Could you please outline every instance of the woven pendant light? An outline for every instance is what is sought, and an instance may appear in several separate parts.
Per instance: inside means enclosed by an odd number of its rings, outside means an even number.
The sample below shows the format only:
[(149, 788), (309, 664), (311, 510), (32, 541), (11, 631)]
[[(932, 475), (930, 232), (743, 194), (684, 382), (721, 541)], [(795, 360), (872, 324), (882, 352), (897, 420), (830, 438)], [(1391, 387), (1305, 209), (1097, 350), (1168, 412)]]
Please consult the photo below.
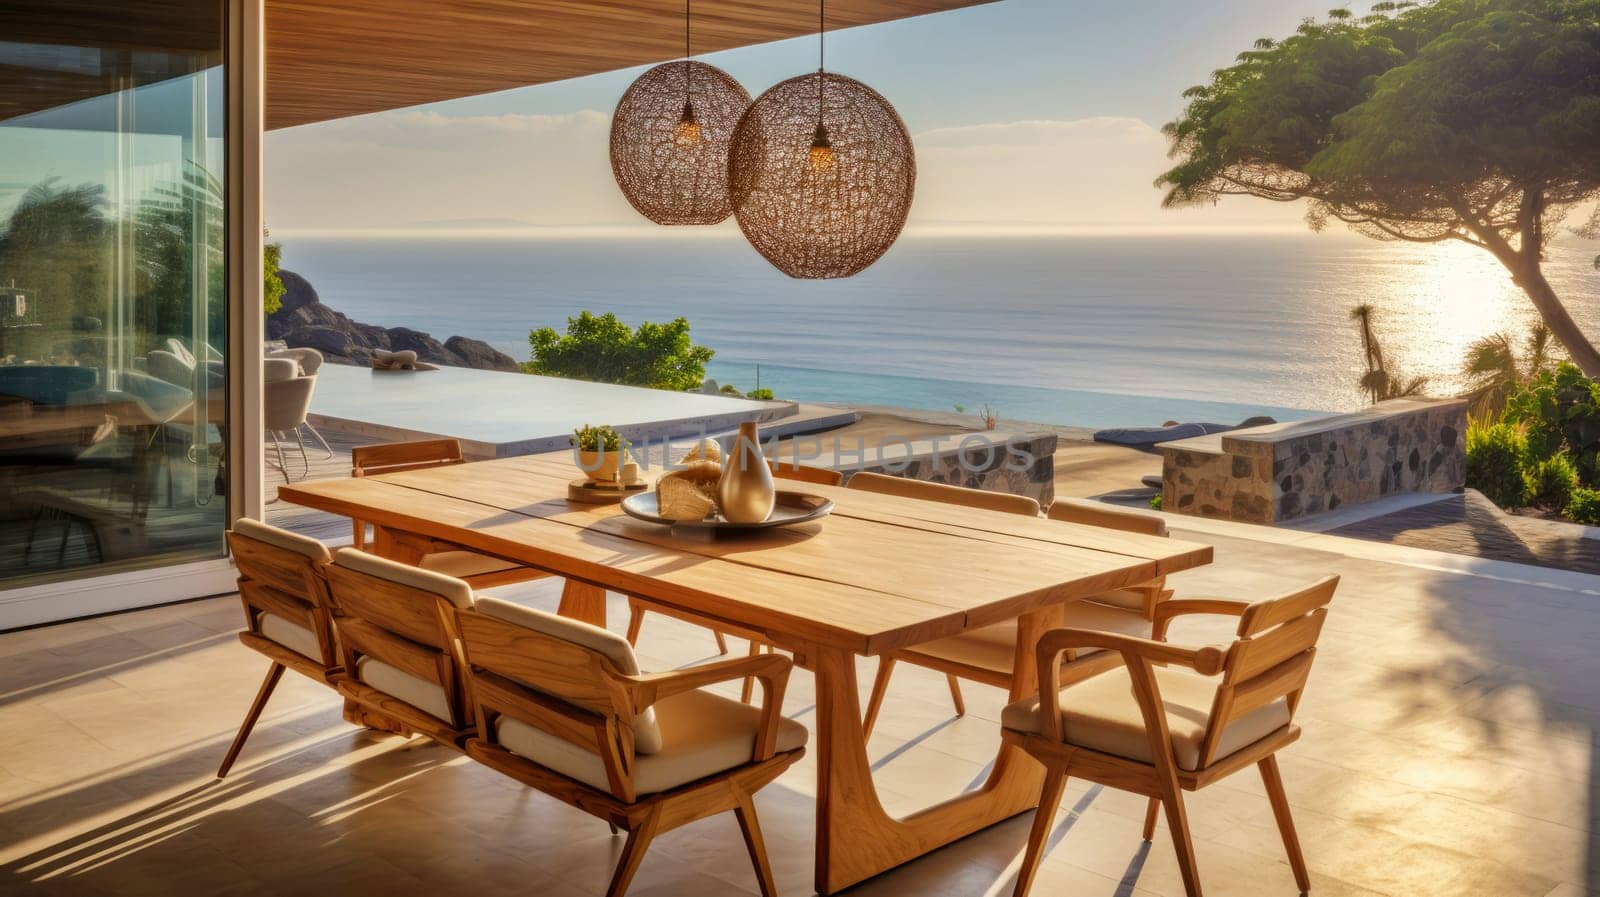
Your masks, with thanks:
[(729, 144), (734, 127), (751, 102), (748, 92), (725, 71), (690, 59), (689, 0), (685, 0), (685, 59), (652, 67), (628, 88), (615, 111), (610, 138), (610, 156), (615, 179), (632, 206), (649, 220), (662, 225), (712, 225), (733, 214), (727, 185)]
[[(899, 237), (912, 205), (916, 175), (914, 146), (904, 124), (890, 103), (864, 83), (828, 71), (820, 63), (817, 73), (789, 79), (769, 89), (751, 105), (737, 125), (729, 153), (729, 186), (738, 223), (752, 247), (790, 277), (812, 279), (841, 278), (855, 275), (881, 258)], [(820, 0), (819, 42), (824, 37), (825, 7)]]

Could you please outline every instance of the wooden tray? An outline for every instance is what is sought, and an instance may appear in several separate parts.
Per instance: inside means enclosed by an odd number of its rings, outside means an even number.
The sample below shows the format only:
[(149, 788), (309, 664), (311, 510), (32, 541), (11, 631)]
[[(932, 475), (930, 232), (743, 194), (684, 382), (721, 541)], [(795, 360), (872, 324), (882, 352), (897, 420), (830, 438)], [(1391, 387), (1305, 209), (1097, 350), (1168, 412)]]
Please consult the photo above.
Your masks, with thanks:
[(648, 489), (648, 484), (642, 480), (632, 484), (623, 485), (607, 483), (597, 483), (584, 478), (579, 478), (568, 482), (568, 500), (577, 502), (595, 504), (619, 503), (629, 496), (637, 495)]
[(662, 525), (725, 531), (746, 531), (793, 525), (819, 519), (831, 513), (833, 501), (820, 496), (780, 490), (776, 492), (774, 508), (767, 520), (757, 523), (733, 523), (718, 515), (699, 520), (674, 520), (660, 516), (657, 501), (658, 495), (653, 491), (632, 495), (622, 501), (622, 510), (635, 518)]

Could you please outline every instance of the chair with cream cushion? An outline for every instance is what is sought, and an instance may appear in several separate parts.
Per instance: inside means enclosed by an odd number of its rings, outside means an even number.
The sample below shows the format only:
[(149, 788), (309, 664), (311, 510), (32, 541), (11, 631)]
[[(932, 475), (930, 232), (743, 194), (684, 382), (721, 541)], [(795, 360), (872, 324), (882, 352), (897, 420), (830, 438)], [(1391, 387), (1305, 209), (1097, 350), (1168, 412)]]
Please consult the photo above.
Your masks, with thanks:
[(475, 598), (470, 586), (462, 580), (347, 548), (339, 550), (325, 572), (334, 609), (333, 623), (344, 671), (336, 686), (347, 699), (379, 717), (454, 747), (470, 733), (470, 716), (465, 709), (464, 688), (454, 610), (472, 608)]
[[(754, 656), (659, 674), (642, 674), (627, 639), (588, 624), (487, 597), (456, 613), (476, 720), (476, 734), (465, 746), (470, 757), (630, 833), (607, 893), (612, 897), (624, 894), (652, 840), (665, 831), (732, 809), (742, 827), (763, 896), (776, 893), (752, 797), (803, 755), (808, 731), (780, 713), (792, 662), (778, 655)], [(759, 707), (736, 702), (702, 690), (705, 686), (754, 676), (764, 687)]]
[[(1010, 620), (885, 655), (880, 662), (864, 720), (864, 731), (869, 738), (886, 698), (894, 668), (902, 662), (945, 673), (957, 715), (966, 715), (959, 682), (965, 679), (1009, 690), (1013, 682), (1019, 633), (1017, 620)], [(1153, 592), (1143, 586), (1095, 596), (1065, 605), (1065, 625), (1144, 637), (1151, 635), (1153, 604), (1171, 594), (1157, 584)], [(849, 488), (1038, 517), (1038, 505), (1032, 498), (860, 472), (850, 479)], [(1062, 684), (1092, 675), (1108, 668), (1115, 660), (1109, 656), (1096, 657), (1094, 651), (1084, 651), (1063, 666)], [(1166, 535), (1161, 518), (1137, 514), (1131, 519), (1112, 518), (1124, 529), (1142, 530), (1153, 535)], [(1065, 517), (1054, 513), (1055, 519), (1106, 525), (1102, 520)]]
[[(1168, 601), (1159, 606), (1152, 639), (1081, 629), (1056, 629), (1041, 638), (1036, 656), (1041, 683), (1055, 678), (1067, 651), (1095, 649), (1116, 657), (1119, 666), (1076, 684), (1011, 704), (1002, 713), (1003, 739), (1046, 765), (1047, 778), (1014, 895), (1026, 897), (1038, 867), (1069, 775), (1150, 797), (1143, 838), (1152, 840), (1159, 809), (1165, 808), (1187, 894), (1196, 897), (1202, 893), (1181, 792), (1197, 790), (1253, 764), (1258, 767), (1300, 892), (1308, 891), (1310, 884), (1276, 760), (1276, 752), (1300, 737), (1293, 720), (1315, 656), (1317, 641), (1339, 578), (1329, 577), (1281, 597), (1252, 604), (1211, 599)], [(1226, 647), (1183, 648), (1165, 642), (1170, 620), (1199, 613), (1238, 617), (1235, 639)]]
[[(411, 541), (405, 547), (413, 552), (415, 558), (396, 558), (413, 562), (424, 569), (465, 580), (475, 589), (480, 589), (543, 578), (550, 574), (511, 561), (467, 550), (450, 543), (407, 536)], [(352, 477), (362, 477), (431, 469), (465, 463), (459, 440), (451, 439), (430, 439), (405, 442), (359, 446), (352, 449)], [(357, 519), (353, 523), (353, 546), (364, 551), (367, 547), (367, 522)]]
[(321, 571), (331, 560), (328, 549), (316, 540), (247, 518), (240, 518), (226, 537), (239, 573), (238, 587), (245, 614), (246, 629), (238, 635), (244, 645), (266, 656), (271, 661), (265, 679), (217, 773), (219, 779), (227, 775), (287, 667), (314, 680), (332, 685), (340, 670), (335, 644), (330, 625), (328, 595)]

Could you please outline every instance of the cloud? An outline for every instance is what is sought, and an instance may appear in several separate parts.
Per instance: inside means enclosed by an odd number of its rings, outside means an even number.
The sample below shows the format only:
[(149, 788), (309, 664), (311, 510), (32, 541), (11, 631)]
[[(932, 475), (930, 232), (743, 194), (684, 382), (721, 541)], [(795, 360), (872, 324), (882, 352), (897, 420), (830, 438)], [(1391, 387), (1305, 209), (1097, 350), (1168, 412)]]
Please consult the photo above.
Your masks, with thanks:
[(1170, 167), (1167, 139), (1154, 127), (1136, 118), (1095, 117), (1075, 120), (1017, 120), (929, 130), (916, 135), (919, 167), (918, 197), (913, 222), (1103, 228), (1213, 229), (1217, 227), (1297, 227), (1300, 213), (1292, 207), (1242, 201), (1214, 209), (1178, 212), (1160, 208), (1162, 193), (1153, 185), (1157, 176)]
[(609, 115), (592, 109), (557, 115), (520, 114), (452, 116), (433, 111), (405, 110), (292, 129), (269, 135), (266, 150), (268, 222), (279, 230), (369, 229), (426, 220), (511, 218), (539, 225), (600, 225), (632, 223), (636, 216), (612, 182), (608, 158)]
[[(278, 231), (382, 228), (423, 220), (512, 219), (543, 226), (644, 226), (613, 183), (608, 158), (610, 114), (590, 109), (555, 115), (514, 114), (455, 116), (427, 110), (399, 111), (298, 128), (268, 135), (267, 192), (269, 223)], [(1153, 180), (1169, 166), (1166, 137), (1140, 119), (1107, 116), (1069, 120), (1014, 120), (926, 130), (916, 134), (919, 174), (913, 226), (1210, 229), (1220, 227), (1301, 227), (1298, 208), (1244, 199), (1214, 209), (1163, 211)]]

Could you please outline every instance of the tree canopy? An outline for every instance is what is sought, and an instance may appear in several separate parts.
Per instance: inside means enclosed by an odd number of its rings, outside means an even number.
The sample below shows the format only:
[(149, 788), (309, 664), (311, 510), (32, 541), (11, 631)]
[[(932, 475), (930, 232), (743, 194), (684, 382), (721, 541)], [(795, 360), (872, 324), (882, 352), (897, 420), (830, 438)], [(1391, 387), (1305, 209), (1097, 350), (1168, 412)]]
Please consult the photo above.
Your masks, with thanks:
[(525, 372), (600, 382), (684, 391), (699, 387), (705, 378), (705, 365), (715, 355), (712, 349), (691, 344), (689, 321), (681, 317), (665, 324), (642, 322), (635, 330), (611, 313), (598, 316), (587, 310), (568, 320), (565, 335), (548, 326), (530, 332), (533, 360), (523, 365)]
[[(1308, 222), (1319, 230), (1332, 218), (1377, 239), (1425, 242), (1460, 241), (1491, 252), (1506, 268), (1586, 374), (1600, 377), (1600, 355), (1573, 321), (1541, 271), (1543, 251), (1571, 212), (1600, 197), (1600, 0), (1436, 0), (1428, 3), (1379, 3), (1366, 18), (1335, 9), (1325, 21), (1308, 21), (1284, 41), (1262, 40), (1203, 85), (1189, 89), (1184, 114), (1166, 127), (1176, 165), (1158, 179), (1168, 207), (1211, 202), (1229, 194), (1309, 203)], [(1600, 233), (1599, 208), (1577, 228), (1590, 236)]]

